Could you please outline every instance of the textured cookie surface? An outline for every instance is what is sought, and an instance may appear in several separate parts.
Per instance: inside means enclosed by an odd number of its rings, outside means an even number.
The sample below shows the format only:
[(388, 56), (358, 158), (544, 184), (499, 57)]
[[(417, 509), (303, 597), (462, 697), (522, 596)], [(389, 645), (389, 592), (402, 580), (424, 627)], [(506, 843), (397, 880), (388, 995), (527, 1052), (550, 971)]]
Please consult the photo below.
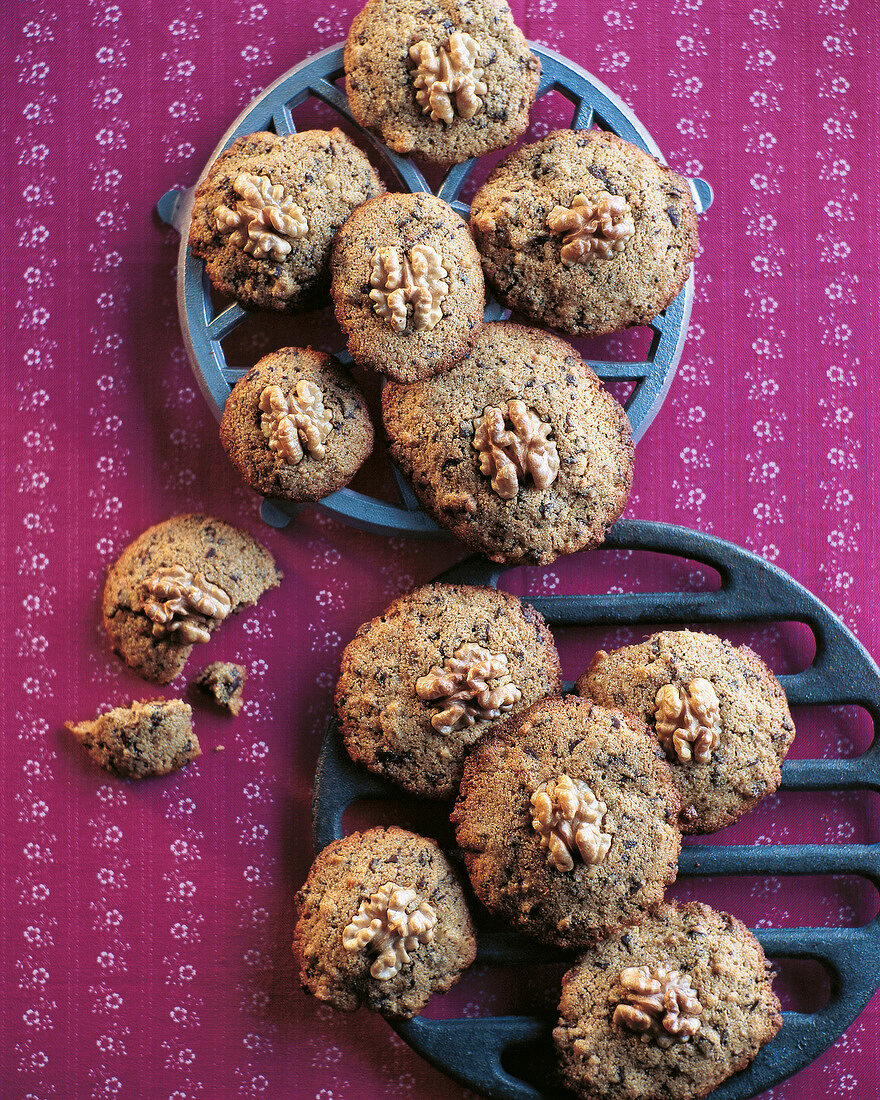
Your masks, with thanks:
[[(573, 696), (545, 700), (488, 733), (469, 754), (452, 818), (475, 891), (483, 904), (515, 926), (543, 940), (567, 947), (585, 946), (618, 928), (639, 922), (663, 900), (665, 886), (675, 880), (681, 837), (677, 826), (678, 798), (662, 752), (641, 721)], [(539, 798), (561, 779), (588, 787), (581, 799), (589, 804), (576, 815), (565, 813), (551, 835), (558, 839), (568, 826), (569, 838), (561, 851), (546, 841), (534, 822), (541, 820)], [(587, 855), (570, 840), (584, 826)]]
[(363, 394), (347, 372), (332, 356), (307, 348), (283, 348), (264, 357), (235, 384), (225, 405), (220, 428), (221, 444), (247, 485), (266, 496), (295, 501), (315, 501), (346, 485), (372, 451), (373, 429)]
[[(206, 595), (229, 614), (256, 603), (263, 592), (280, 584), (281, 575), (270, 552), (247, 533), (215, 517), (186, 513), (147, 529), (125, 549), (108, 571), (102, 600), (103, 621), (114, 650), (143, 678), (163, 684), (171, 681), (181, 672), (195, 643), (186, 639), (193, 631), (182, 628), (184, 620), (205, 639), (219, 626), (223, 618), (198, 611), (197, 600), (205, 610), (214, 610), (201, 598)], [(150, 591), (150, 579), (171, 578), (172, 587), (188, 589), (187, 614), (170, 613), (162, 588)], [(153, 617), (147, 612), (153, 606)]]
[(243, 687), (247, 673), (245, 666), (231, 662), (214, 662), (201, 670), (194, 682), (204, 693), (211, 696), (218, 705), (224, 707), (237, 717), (243, 706)]
[(129, 706), (114, 708), (98, 716), (95, 720), (65, 724), (97, 763), (118, 776), (130, 778), (146, 778), (166, 775), (185, 766), (202, 753), (191, 723), (191, 707), (182, 701), (157, 699), (133, 703)]
[(638, 716), (656, 731), (658, 694), (665, 685), (674, 685), (681, 696), (698, 677), (710, 683), (718, 702), (718, 742), (707, 761), (681, 760), (674, 744), (666, 751), (682, 803), (682, 830), (689, 833), (711, 833), (733, 822), (780, 785), (781, 765), (796, 732), (782, 687), (760, 658), (746, 646), (736, 647), (712, 634), (684, 630), (657, 633), (645, 642), (606, 653), (600, 650), (577, 682), (576, 690), (602, 704), (617, 707)]
[[(346, 335), (353, 360), (405, 383), (426, 378), (464, 357), (480, 333), (485, 305), (484, 281), (479, 256), (466, 223), (445, 201), (422, 192), (411, 194), (384, 194), (357, 208), (338, 232), (332, 251), (332, 294), (337, 318)], [(403, 270), (404, 263), (414, 266), (428, 263), (431, 270), (419, 280)]]
[[(528, 47), (504, 0), (474, 0), (468, 3), (442, 0), (427, 5), (420, 0), (371, 0), (353, 22), (345, 47), (346, 88), (352, 112), (360, 124), (375, 131), (397, 153), (417, 152), (436, 163), (459, 162), (514, 143), (527, 128), (529, 110), (534, 100), (540, 76), (540, 63)], [(409, 52), (423, 42), (431, 48), (425, 55), (430, 67), (453, 63), (451, 75), (466, 83), (469, 105), (456, 95), (441, 96), (432, 81), (417, 83), (421, 58)], [(449, 52), (451, 36), (465, 34), (474, 42), (473, 57), (458, 66)]]
[[(645, 323), (659, 314), (677, 295), (687, 279), (697, 246), (697, 217), (687, 181), (633, 145), (609, 133), (597, 131), (556, 131), (538, 142), (518, 149), (497, 167), (473, 198), (470, 223), (482, 257), (485, 274), (500, 301), (523, 315), (574, 334), (598, 335)], [(578, 210), (576, 198), (583, 195), (590, 209), (606, 195), (624, 200), (633, 231), (620, 251), (592, 251), (573, 263), (562, 260), (567, 233), (551, 229), (548, 222), (557, 208)]]
[[(421, 1011), (433, 992), (446, 992), (475, 958), (476, 940), (461, 885), (437, 843), (394, 826), (354, 833), (330, 844), (317, 856), (297, 899), (299, 914), (293, 945), (303, 986), (321, 1000), (348, 1012), (362, 1004), (384, 1015), (409, 1018)], [(387, 905), (369, 905), (388, 885), (411, 894), (397, 900), (406, 903), (406, 912), (421, 910), (426, 933), (412, 941), (379, 978), (373, 972), (383, 965), (377, 953), (389, 943), (379, 941), (392, 922), (386, 918)], [(352, 926), (369, 924), (371, 912), (377, 923), (377, 937), (362, 932), (363, 947), (352, 943)]]
[[(610, 938), (585, 954), (563, 979), (563, 990), (554, 1040), (563, 1079), (577, 1096), (599, 1100), (689, 1100), (706, 1095), (727, 1077), (745, 1068), (782, 1025), (779, 1002), (772, 988), (770, 969), (760, 945), (739, 920), (698, 903), (682, 905), (664, 904), (639, 927)], [(664, 1046), (675, 1037), (656, 1022), (663, 1013), (647, 1013), (665, 1045), (658, 1044), (651, 1030), (640, 1033), (623, 1024), (617, 1005), (628, 1002), (626, 972), (637, 968), (678, 973), (694, 992), (701, 1010), (690, 1017), (700, 1023), (693, 1037)]]
[[(335, 703), (346, 748), (353, 759), (416, 794), (438, 799), (452, 796), (457, 789), (467, 749), (496, 721), (560, 689), (560, 665), (553, 639), (541, 615), (515, 597), (491, 588), (437, 584), (426, 585), (397, 599), (381, 615), (362, 626), (344, 652)], [(486, 662), (492, 660), (492, 675), (486, 677)]]
[[(329, 131), (314, 130), (283, 136), (263, 132), (241, 137), (219, 156), (196, 191), (193, 207), (189, 242), (194, 254), (205, 259), (208, 274), (215, 289), (248, 305), (277, 310), (292, 310), (309, 305), (327, 287), (329, 255), (333, 236), (354, 207), (384, 190), (380, 180), (364, 154), (337, 127)], [(270, 192), (257, 198), (242, 194), (241, 174)], [(297, 227), (282, 218), (293, 217)], [(273, 233), (273, 241), (262, 235)]]
[[(383, 391), (383, 416), (392, 457), (409, 480), (426, 511), (468, 546), (499, 562), (549, 564), (559, 555), (598, 545), (624, 508), (631, 487), (633, 444), (625, 413), (570, 344), (556, 336), (514, 324), (500, 322), (486, 325), (469, 356), (446, 373), (410, 386), (387, 383)], [(555, 451), (559, 467), (552, 481), (540, 487), (529, 470), (508, 484), (508, 498), (493, 486), (493, 475), (483, 472), (485, 460), (502, 458), (478, 436), (478, 426), (492, 408), (506, 414), (505, 430), (514, 430), (508, 415), (512, 402), (520, 402), (546, 439), (536, 438), (526, 458), (547, 456), (548, 449)]]

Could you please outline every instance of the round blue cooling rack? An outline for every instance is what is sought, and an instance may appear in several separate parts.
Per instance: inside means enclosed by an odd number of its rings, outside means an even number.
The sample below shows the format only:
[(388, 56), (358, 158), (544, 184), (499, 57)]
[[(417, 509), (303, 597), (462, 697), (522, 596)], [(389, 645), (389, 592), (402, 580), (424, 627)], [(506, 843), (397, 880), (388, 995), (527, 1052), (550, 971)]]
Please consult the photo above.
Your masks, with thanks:
[[(432, 190), (413, 161), (399, 156), (353, 120), (344, 91), (335, 83), (343, 74), (343, 45), (334, 46), (305, 60), (275, 81), (238, 117), (220, 141), (194, 188), (166, 193), (156, 206), (160, 217), (181, 234), (177, 280), (178, 309), (185, 346), (200, 389), (218, 420), (233, 385), (246, 372), (227, 362), (222, 342), (242, 324), (259, 324), (261, 315), (234, 302), (216, 313), (204, 262), (191, 253), (188, 240), (194, 191), (220, 153), (238, 137), (262, 130), (284, 135), (296, 132), (292, 112), (313, 97), (337, 111), (360, 135), (405, 191)], [(662, 405), (680, 359), (689, 321), (694, 289), (693, 269), (678, 297), (650, 325), (651, 341), (644, 361), (586, 360), (605, 382), (626, 381), (634, 387), (624, 404), (636, 442), (641, 437)], [(568, 125), (574, 129), (600, 128), (614, 133), (661, 160), (660, 149), (630, 109), (606, 87), (578, 65), (535, 43), (529, 44), (543, 66), (537, 97), (556, 91), (571, 103), (574, 112)], [(339, 490), (316, 504), (302, 505), (276, 500), (265, 500), (260, 511), (265, 523), (283, 528), (302, 507), (316, 507), (349, 525), (378, 533), (452, 537), (424, 514), (404, 479), (394, 470), (399, 502), (392, 503), (348, 489)], [(457, 198), (478, 161), (473, 159), (449, 168), (436, 193), (466, 218), (470, 208)], [(712, 201), (711, 187), (699, 178), (689, 181), (698, 213), (706, 210)], [(492, 299), (487, 305), (486, 320), (496, 320), (508, 314)], [(350, 361), (346, 352), (336, 354), (342, 362)]]
[[(683, 623), (712, 630), (729, 623), (800, 622), (812, 629), (816, 646), (814, 662), (801, 672), (778, 676), (790, 704), (814, 706), (859, 705), (869, 713), (875, 730), (871, 746), (860, 757), (785, 760), (780, 791), (880, 791), (880, 670), (850, 631), (827, 607), (783, 571), (738, 546), (692, 530), (656, 522), (619, 520), (609, 531), (603, 548), (657, 552), (712, 566), (722, 577), (719, 591), (677, 591), (524, 597), (554, 627), (644, 625), (650, 630)], [(712, 1091), (709, 1100), (747, 1100), (779, 1083), (818, 1057), (849, 1027), (880, 985), (880, 914), (863, 927), (764, 927), (753, 930), (768, 957), (820, 961), (830, 976), (830, 1000), (816, 1012), (785, 1012), (783, 1028), (746, 1069)], [(556, 1015), (487, 1016), (388, 1022), (421, 1055), (453, 1079), (495, 1100), (550, 1100), (562, 1094), (555, 1075), (551, 1033)], [(880, 890), (880, 844), (782, 844), (773, 839), (757, 845), (698, 844), (682, 847), (678, 877), (824, 875), (861, 877)], [(318, 762), (313, 799), (313, 840), (316, 853), (344, 834), (343, 815), (352, 803), (371, 800), (414, 801), (389, 782), (355, 765), (346, 754), (335, 720), (330, 721)], [(550, 963), (570, 965), (577, 954), (539, 945), (518, 934), (479, 930), (477, 962), (500, 968), (525, 968)], [(449, 583), (496, 586), (505, 568), (472, 556), (436, 578)]]

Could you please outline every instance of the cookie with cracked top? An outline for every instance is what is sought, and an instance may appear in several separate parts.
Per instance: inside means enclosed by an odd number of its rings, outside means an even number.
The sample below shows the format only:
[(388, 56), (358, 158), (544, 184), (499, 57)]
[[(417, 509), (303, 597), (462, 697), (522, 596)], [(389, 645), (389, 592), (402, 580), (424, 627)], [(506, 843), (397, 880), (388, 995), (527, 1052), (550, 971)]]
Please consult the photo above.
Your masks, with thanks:
[(336, 231), (356, 206), (385, 189), (365, 154), (338, 128), (328, 130), (310, 130), (287, 135), (259, 132), (238, 138), (214, 162), (196, 189), (192, 210), (189, 243), (193, 254), (204, 259), (213, 288), (249, 306), (288, 312), (312, 306), (327, 289), (330, 248)]
[(256, 603), (262, 594), (280, 583), (281, 575), (270, 552), (248, 533), (214, 517), (195, 513), (175, 516), (142, 532), (108, 569), (102, 600), (103, 622), (113, 649), (141, 678), (167, 684), (181, 672), (195, 643), (206, 641), (227, 616)]
[(383, 416), (391, 454), (427, 512), (469, 547), (500, 563), (549, 564), (559, 555), (597, 546), (625, 507), (632, 481), (633, 443), (627, 415), (572, 346), (557, 336), (508, 322), (487, 323), (469, 356), (444, 373), (411, 386), (387, 382), (382, 394)]
[(783, 688), (762, 660), (747, 646), (735, 646), (711, 633), (684, 630), (658, 632), (643, 642), (608, 652), (598, 651), (576, 685), (576, 691), (606, 706), (615, 706), (637, 715), (662, 737), (682, 805), (681, 826), (685, 833), (712, 833), (734, 822), (780, 785), (782, 763), (796, 733)]
[[(783, 1026), (779, 1001), (772, 987), (773, 974), (759, 943), (738, 919), (693, 901), (686, 904), (664, 903), (638, 927), (612, 936), (582, 956), (563, 978), (558, 1024), (553, 1034), (562, 1079), (573, 1094), (586, 1100), (691, 1100), (708, 1094), (731, 1075), (744, 1069)], [(669, 1012), (657, 1005), (659, 998), (671, 991)]]
[(299, 915), (292, 943), (303, 987), (320, 1000), (346, 1012), (363, 1006), (387, 1016), (409, 1018), (421, 1012), (433, 992), (446, 992), (476, 957), (476, 939), (460, 881), (436, 842), (394, 826), (352, 834), (331, 843), (318, 854), (297, 897)]
[(263, 357), (235, 384), (225, 404), (220, 427), (221, 445), (248, 486), (267, 497), (296, 501), (316, 501), (347, 485), (372, 451), (374, 432), (364, 396), (348, 372), (333, 356), (308, 348), (284, 347)]
[(67, 722), (65, 727), (75, 735), (86, 750), (100, 766), (120, 777), (137, 779), (167, 775), (185, 766), (202, 753), (191, 723), (191, 706), (179, 700), (160, 699), (137, 701), (126, 707), (116, 707), (99, 715), (93, 721)]
[(476, 193), (471, 206), (470, 225), (482, 258), (485, 275), (499, 300), (518, 313), (571, 334), (601, 335), (650, 322), (675, 299), (687, 280), (697, 248), (697, 216), (688, 181), (634, 145), (609, 132), (560, 130), (507, 156)]
[(540, 613), (511, 594), (488, 587), (435, 583), (420, 587), (398, 598), (380, 614), (361, 627), (344, 651), (334, 701), (348, 755), (371, 771), (388, 778), (410, 792), (430, 798), (449, 798), (457, 791), (467, 749), (496, 722), (561, 688), (560, 661), (550, 631)]
[(418, 153), (433, 163), (457, 163), (512, 144), (524, 133), (540, 79), (540, 63), (515, 23), (506, 0), (431, 0), (370, 0), (353, 21), (344, 51), (347, 96), (353, 115), (361, 125), (374, 131), (398, 154)]
[(345, 333), (353, 360), (401, 382), (414, 382), (446, 369), (465, 356), (480, 334), (485, 306), (484, 280), (479, 256), (465, 221), (445, 202), (430, 194), (419, 192), (411, 194), (386, 193), (358, 207), (342, 226), (335, 239), (331, 259), (331, 289), (337, 320)]
[(662, 902), (666, 886), (675, 880), (681, 841), (677, 820), (679, 804), (668, 763), (649, 731), (639, 719), (574, 696), (543, 699), (521, 714), (493, 728), (469, 753), (452, 819), (475, 892), (488, 909), (519, 930), (562, 947), (585, 947), (621, 928), (639, 923)]

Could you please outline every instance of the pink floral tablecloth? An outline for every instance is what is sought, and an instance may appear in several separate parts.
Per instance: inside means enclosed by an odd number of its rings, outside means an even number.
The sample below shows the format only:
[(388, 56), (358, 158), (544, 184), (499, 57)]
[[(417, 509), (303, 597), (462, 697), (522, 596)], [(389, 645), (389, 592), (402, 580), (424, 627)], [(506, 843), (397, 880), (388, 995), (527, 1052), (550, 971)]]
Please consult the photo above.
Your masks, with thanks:
[[(459, 1098), (470, 1094), (421, 1060), (378, 1017), (337, 1015), (299, 991), (290, 953), (295, 893), (310, 867), (310, 793), (341, 651), (356, 628), (407, 587), (428, 580), (463, 556), (455, 545), (359, 533), (310, 510), (279, 532), (260, 523), (257, 498), (233, 475), (183, 349), (175, 302), (176, 235), (153, 212), (162, 193), (192, 184), (224, 130), (254, 95), (307, 55), (344, 39), (357, 2), (18, 0), (3, 9), (3, 147), (7, 229), (2, 254), (4, 336), (1, 434), (3, 745), (0, 898), (2, 957), (0, 1093), (4, 1098), (157, 1097)], [(674, 167), (712, 182), (716, 200), (704, 218), (691, 331), (666, 403), (638, 447), (629, 516), (669, 521), (727, 538), (776, 563), (841, 615), (875, 659), (880, 655), (877, 577), (880, 443), (876, 434), (878, 273), (878, 8), (867, 0), (638, 0), (514, 0), (514, 13), (529, 38), (576, 60), (630, 104)], [(203, 758), (167, 781), (124, 783), (95, 767), (62, 726), (105, 707), (156, 694), (110, 653), (100, 626), (99, 597), (106, 565), (147, 525), (195, 508), (212, 512), (259, 535), (277, 556), (286, 580), (255, 609), (229, 622), (187, 671), (219, 658), (240, 659), (249, 669), (244, 714), (232, 720), (194, 703)], [(746, 880), (678, 884), (676, 895), (705, 897), (757, 925), (863, 925), (877, 914), (877, 893), (856, 879)], [(875, 794), (774, 795), (726, 840), (876, 843), (880, 818)], [(879, 1095), (878, 996), (827, 1054), (765, 1096), (787, 1100)], [(518, 593), (624, 590), (649, 584), (656, 562), (598, 551), (509, 577)], [(541, 976), (504, 982), (480, 967), (436, 1011), (471, 1015), (552, 1008), (554, 993)], [(799, 712), (795, 757), (854, 755), (874, 734), (864, 711)], [(782, 626), (741, 632), (782, 672), (810, 662), (810, 641)], [(780, 984), (788, 1007), (817, 1008), (828, 994), (828, 981), (805, 965), (784, 967)], [(578, 676), (599, 639), (560, 632), (566, 676)], [(327, 310), (295, 338), (339, 347)], [(707, 579), (685, 563), (659, 572), (676, 587), (700, 587)], [(534, 133), (562, 123), (549, 99), (538, 114)], [(380, 459), (361, 482), (384, 477)], [(157, 694), (183, 694), (183, 680)]]

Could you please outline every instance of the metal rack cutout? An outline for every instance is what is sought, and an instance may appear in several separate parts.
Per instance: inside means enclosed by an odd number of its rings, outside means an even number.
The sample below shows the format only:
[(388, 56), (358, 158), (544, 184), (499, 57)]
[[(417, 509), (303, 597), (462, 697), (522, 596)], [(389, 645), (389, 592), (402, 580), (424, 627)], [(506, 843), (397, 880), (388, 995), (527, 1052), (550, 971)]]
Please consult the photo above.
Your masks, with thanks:
[[(812, 628), (817, 649), (813, 664), (797, 674), (779, 676), (791, 705), (859, 705), (867, 710), (875, 727), (871, 747), (860, 757), (786, 761), (783, 766), (781, 791), (880, 790), (880, 671), (854, 636), (829, 609), (783, 571), (736, 545), (687, 529), (660, 523), (620, 520), (609, 531), (604, 548), (649, 551), (685, 558), (713, 567), (721, 576), (720, 591), (526, 597), (552, 627), (688, 624), (710, 628), (744, 622), (797, 621)], [(880, 919), (878, 915), (865, 927), (765, 928), (753, 930), (769, 957), (819, 960), (831, 973), (831, 996), (826, 1006), (814, 1013), (785, 1012), (782, 1031), (762, 1050), (748, 1069), (728, 1080), (711, 1094), (712, 1100), (745, 1100), (775, 1085), (821, 1055), (850, 1025), (880, 985)], [(550, 1100), (548, 1095), (505, 1069), (502, 1060), (515, 1046), (533, 1046), (536, 1060), (549, 1061), (550, 1032), (556, 1019), (516, 1014), (511, 1016), (430, 1020), (418, 1017), (391, 1025), (420, 1054), (454, 1079), (496, 1100)], [(702, 845), (682, 848), (679, 876), (768, 875), (852, 875), (867, 879), (880, 891), (880, 844)], [(343, 834), (343, 813), (356, 800), (399, 798), (398, 788), (351, 763), (342, 745), (335, 722), (331, 722), (318, 763), (313, 804), (315, 852)], [(571, 960), (572, 955), (543, 948), (514, 933), (479, 934), (477, 961), (502, 966), (524, 966), (541, 962)], [(445, 572), (438, 581), (496, 586), (504, 568), (475, 556)]]
[[(245, 372), (227, 363), (222, 341), (243, 323), (259, 323), (260, 316), (235, 302), (215, 314), (209, 281), (202, 261), (191, 254), (188, 242), (194, 188), (166, 193), (156, 205), (161, 218), (181, 233), (177, 281), (179, 319), (187, 352), (201, 391), (218, 420), (233, 385)], [(337, 45), (307, 59), (274, 82), (237, 118), (213, 152), (199, 182), (222, 151), (241, 135), (267, 130), (286, 135), (295, 132), (293, 112), (312, 96), (325, 103), (356, 128), (343, 90), (335, 83), (343, 74), (343, 45)], [(623, 380), (635, 383), (625, 406), (636, 442), (641, 437), (662, 405), (680, 359), (689, 321), (694, 290), (693, 271), (674, 303), (650, 323), (651, 342), (644, 362), (587, 361), (605, 382)], [(595, 126), (612, 132), (662, 160), (659, 148), (631, 110), (612, 92), (583, 69), (547, 48), (529, 43), (543, 65), (538, 98), (556, 90), (574, 106), (569, 127), (583, 130)], [(344, 488), (313, 505), (350, 525), (375, 532), (449, 537), (422, 512), (408, 486), (397, 476), (399, 503), (392, 503)], [(397, 155), (365, 129), (357, 128), (360, 136), (391, 171), (404, 191), (431, 191), (414, 161)], [(436, 193), (466, 218), (469, 207), (457, 198), (478, 161), (472, 159), (449, 169)], [(265, 523), (283, 528), (302, 506), (284, 501), (265, 501), (261, 511)], [(712, 189), (701, 179), (689, 181), (698, 212), (706, 211), (712, 200)], [(507, 314), (490, 299), (485, 318), (494, 321)], [(347, 352), (336, 356), (346, 363)]]

